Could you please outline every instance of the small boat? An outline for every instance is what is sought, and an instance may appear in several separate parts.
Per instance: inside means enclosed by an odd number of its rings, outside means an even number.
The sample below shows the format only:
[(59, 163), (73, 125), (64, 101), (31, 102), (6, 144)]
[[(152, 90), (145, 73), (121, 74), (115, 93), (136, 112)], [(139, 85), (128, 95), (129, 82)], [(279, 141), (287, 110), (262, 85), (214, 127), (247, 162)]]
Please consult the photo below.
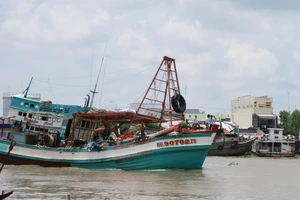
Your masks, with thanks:
[(212, 144), (212, 146), (208, 153), (208, 156), (239, 156), (243, 155), (247, 152), (251, 152), (253, 144), (256, 139), (257, 138), (247, 139), (232, 132), (230, 132), (223, 128), (219, 128), (221, 129), (217, 129), (215, 138)]
[[(7, 154), (5, 155), (3, 160), (2, 161), (2, 165), (0, 169), (0, 173), (1, 173), (4, 166), (7, 161), (8, 157), (9, 157), (10, 153), (16, 144), (16, 142), (11, 142), (9, 146)], [(10, 191), (5, 193), (3, 190), (2, 193), (0, 195), (0, 200), (3, 199), (7, 198), (8, 197), (12, 194), (13, 194), (14, 191)]]
[[(201, 169), (216, 133), (210, 130), (199, 130), (185, 131), (175, 126), (175, 121), (183, 121), (186, 102), (180, 92), (175, 60), (165, 56), (158, 69), (137, 110), (131, 110), (116, 112), (92, 108), (87, 103), (84, 109), (80, 112), (73, 112), (71, 116), (58, 116), (55, 112), (72, 112), (64, 107), (50, 110), (51, 104), (26, 104), (21, 100), (16, 106), (12, 103), (11, 107), (18, 116), (11, 119), (17, 122), (22, 121), (24, 116), (28, 115), (29, 108), (37, 109), (36, 112), (31, 112), (31, 119), (35, 118), (26, 125), (25, 129), (19, 128), (22, 132), (14, 132), (9, 140), (19, 140), (7, 161), (7, 164), (21, 165), (32, 164), (47, 167), (75, 167), (93, 169), (103, 169), (142, 170), (165, 169)], [(0, 158), (4, 156), (8, 150), (10, 141), (3, 139), (0, 142)], [(52, 138), (59, 132), (66, 136), (65, 146), (61, 146)], [(156, 131), (146, 136), (144, 125), (157, 125)], [(121, 127), (126, 127), (124, 133), (120, 134)], [(99, 140), (93, 140), (99, 131)], [(62, 120), (58, 123), (58, 119), (68, 117), (66, 121)], [(40, 107), (48, 111), (39, 112)], [(168, 124), (168, 127), (163, 127), (162, 124)], [(19, 105), (24, 107), (18, 111)], [(57, 123), (49, 121), (55, 119)], [(18, 112), (23, 113), (20, 117)], [(60, 139), (58, 134), (56, 140)], [(58, 131), (53, 134), (53, 130)], [(40, 125), (39, 129), (35, 128)]]
[(4, 199), (8, 197), (12, 194), (13, 194), (14, 191), (12, 191), (5, 193), (6, 192), (2, 192), (2, 194), (0, 194), (0, 200)]

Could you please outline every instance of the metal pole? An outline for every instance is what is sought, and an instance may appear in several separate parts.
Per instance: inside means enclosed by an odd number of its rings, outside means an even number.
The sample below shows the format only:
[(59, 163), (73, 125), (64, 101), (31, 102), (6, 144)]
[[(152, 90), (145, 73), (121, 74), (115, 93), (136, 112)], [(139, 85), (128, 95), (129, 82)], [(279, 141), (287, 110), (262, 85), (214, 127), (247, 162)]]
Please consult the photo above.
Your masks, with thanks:
[(4, 124), (4, 120), (6, 119), (2, 118), (1, 117), (2, 122), (1, 135), (1, 139), (3, 135)]

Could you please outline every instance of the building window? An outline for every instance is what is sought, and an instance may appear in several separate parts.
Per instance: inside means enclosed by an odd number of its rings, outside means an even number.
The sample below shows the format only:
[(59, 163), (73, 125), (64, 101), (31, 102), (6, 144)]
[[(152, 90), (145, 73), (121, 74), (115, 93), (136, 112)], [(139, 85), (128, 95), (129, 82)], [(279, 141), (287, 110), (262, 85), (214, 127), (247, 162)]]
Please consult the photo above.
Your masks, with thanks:
[(275, 139), (278, 139), (278, 136), (275, 136)]
[(32, 118), (32, 114), (28, 114), (28, 118)]
[(266, 105), (266, 108), (270, 108), (270, 105)]
[(250, 105), (250, 108), (253, 108), (253, 105)]
[(18, 114), (20, 116), (22, 116), (22, 112), (19, 111)]
[(23, 113), (23, 117), (26, 117), (27, 115), (27, 113)]
[(249, 108), (249, 105), (247, 105), (247, 108)]
[(264, 106), (259, 106), (259, 108), (264, 108)]
[(238, 110), (239, 109), (242, 107), (238, 106)]
[(242, 107), (245, 108), (245, 106)]

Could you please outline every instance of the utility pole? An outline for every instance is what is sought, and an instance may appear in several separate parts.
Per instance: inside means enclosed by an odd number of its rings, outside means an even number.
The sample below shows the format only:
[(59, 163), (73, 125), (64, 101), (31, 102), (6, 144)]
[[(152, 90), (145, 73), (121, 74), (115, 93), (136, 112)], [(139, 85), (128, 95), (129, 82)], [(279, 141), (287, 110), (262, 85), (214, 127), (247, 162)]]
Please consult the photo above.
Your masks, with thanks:
[(288, 90), (288, 111), (290, 114), (290, 107), (289, 98), (290, 92)]

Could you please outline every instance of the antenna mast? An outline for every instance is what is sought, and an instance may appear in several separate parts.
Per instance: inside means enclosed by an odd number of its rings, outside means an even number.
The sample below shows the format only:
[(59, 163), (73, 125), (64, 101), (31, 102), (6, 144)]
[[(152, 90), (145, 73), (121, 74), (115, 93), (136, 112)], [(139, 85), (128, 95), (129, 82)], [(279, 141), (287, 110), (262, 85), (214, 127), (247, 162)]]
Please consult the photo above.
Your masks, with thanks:
[(90, 107), (92, 107), (94, 99), (95, 94), (99, 92), (96, 91), (99, 79), (99, 75), (100, 76), (104, 61), (105, 57), (106, 47), (105, 45), (104, 56), (102, 57), (101, 64), (97, 78), (94, 88), (94, 90), (90, 90), (90, 91), (92, 94), (91, 102)]
[(31, 79), (27, 88), (23, 91), (22, 95), (26, 98), (28, 94), (29, 89), (31, 85), (33, 78), (32, 76)]

